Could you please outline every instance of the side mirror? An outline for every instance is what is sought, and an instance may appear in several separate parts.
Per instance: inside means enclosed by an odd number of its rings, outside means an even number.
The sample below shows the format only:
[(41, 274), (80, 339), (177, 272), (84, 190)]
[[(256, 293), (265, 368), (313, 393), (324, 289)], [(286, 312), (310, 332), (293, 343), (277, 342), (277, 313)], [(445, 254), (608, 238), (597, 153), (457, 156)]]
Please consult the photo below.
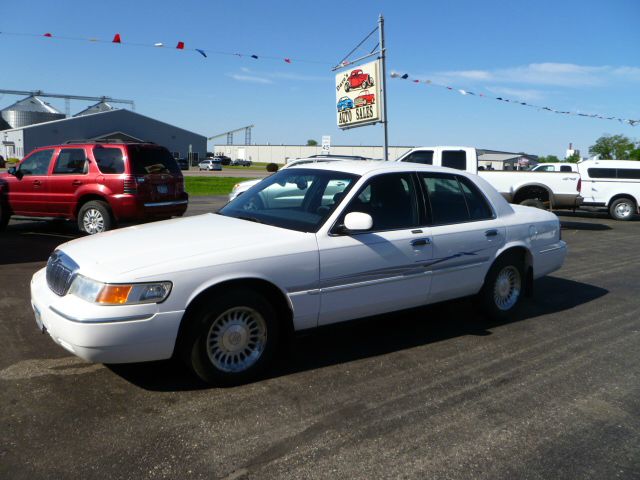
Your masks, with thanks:
[(372, 217), (368, 214), (361, 212), (351, 212), (346, 215), (344, 221), (344, 225), (345, 233), (350, 233), (357, 232), (366, 231), (370, 230), (373, 226), (373, 221)]
[(11, 167), (7, 170), (7, 173), (11, 175), (16, 176), (16, 174), (17, 170), (15, 166)]

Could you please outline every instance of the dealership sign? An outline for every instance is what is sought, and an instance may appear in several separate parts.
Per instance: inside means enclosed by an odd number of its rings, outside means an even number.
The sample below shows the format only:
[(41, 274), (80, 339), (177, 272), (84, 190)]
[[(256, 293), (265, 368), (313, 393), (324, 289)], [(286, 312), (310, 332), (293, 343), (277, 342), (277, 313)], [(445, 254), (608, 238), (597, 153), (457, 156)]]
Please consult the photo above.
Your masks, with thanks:
[(381, 106), (379, 60), (352, 68), (336, 75), (336, 98), (337, 120), (338, 127), (344, 129), (376, 123), (381, 121)]

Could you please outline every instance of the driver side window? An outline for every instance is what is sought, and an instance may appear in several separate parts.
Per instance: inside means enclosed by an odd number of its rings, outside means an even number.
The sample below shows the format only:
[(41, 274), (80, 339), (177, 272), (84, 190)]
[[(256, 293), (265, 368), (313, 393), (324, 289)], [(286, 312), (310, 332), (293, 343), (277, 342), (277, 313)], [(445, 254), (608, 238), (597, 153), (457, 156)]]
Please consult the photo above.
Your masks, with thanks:
[(46, 175), (48, 172), (49, 166), (54, 150), (50, 149), (51, 150), (42, 150), (34, 153), (24, 160), (19, 166), (19, 170), (24, 176), (31, 175)]

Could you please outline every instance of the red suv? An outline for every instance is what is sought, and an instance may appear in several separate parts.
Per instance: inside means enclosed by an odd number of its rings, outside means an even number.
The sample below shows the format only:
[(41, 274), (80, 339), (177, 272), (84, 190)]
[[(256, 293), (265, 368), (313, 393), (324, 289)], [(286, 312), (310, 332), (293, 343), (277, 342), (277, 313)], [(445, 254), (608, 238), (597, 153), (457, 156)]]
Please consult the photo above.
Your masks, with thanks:
[(0, 230), (6, 226), (11, 215), (60, 218), (76, 220), (81, 231), (91, 234), (107, 231), (120, 221), (137, 221), (181, 216), (188, 207), (188, 195), (184, 190), (184, 178), (175, 160), (166, 148), (150, 143), (93, 143), (68, 144), (38, 148), (25, 157), (17, 167), (9, 169), (8, 173), (0, 175)]

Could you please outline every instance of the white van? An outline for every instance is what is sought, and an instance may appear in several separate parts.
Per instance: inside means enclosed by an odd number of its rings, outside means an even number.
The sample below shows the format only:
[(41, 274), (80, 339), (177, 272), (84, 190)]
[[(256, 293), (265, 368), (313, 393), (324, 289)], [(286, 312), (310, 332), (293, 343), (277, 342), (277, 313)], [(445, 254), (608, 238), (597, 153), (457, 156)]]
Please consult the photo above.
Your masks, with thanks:
[(582, 206), (603, 207), (608, 208), (610, 216), (617, 220), (630, 220), (635, 213), (640, 213), (640, 161), (618, 160), (588, 160), (578, 163), (578, 167), (581, 178), (581, 194), (584, 199)]

